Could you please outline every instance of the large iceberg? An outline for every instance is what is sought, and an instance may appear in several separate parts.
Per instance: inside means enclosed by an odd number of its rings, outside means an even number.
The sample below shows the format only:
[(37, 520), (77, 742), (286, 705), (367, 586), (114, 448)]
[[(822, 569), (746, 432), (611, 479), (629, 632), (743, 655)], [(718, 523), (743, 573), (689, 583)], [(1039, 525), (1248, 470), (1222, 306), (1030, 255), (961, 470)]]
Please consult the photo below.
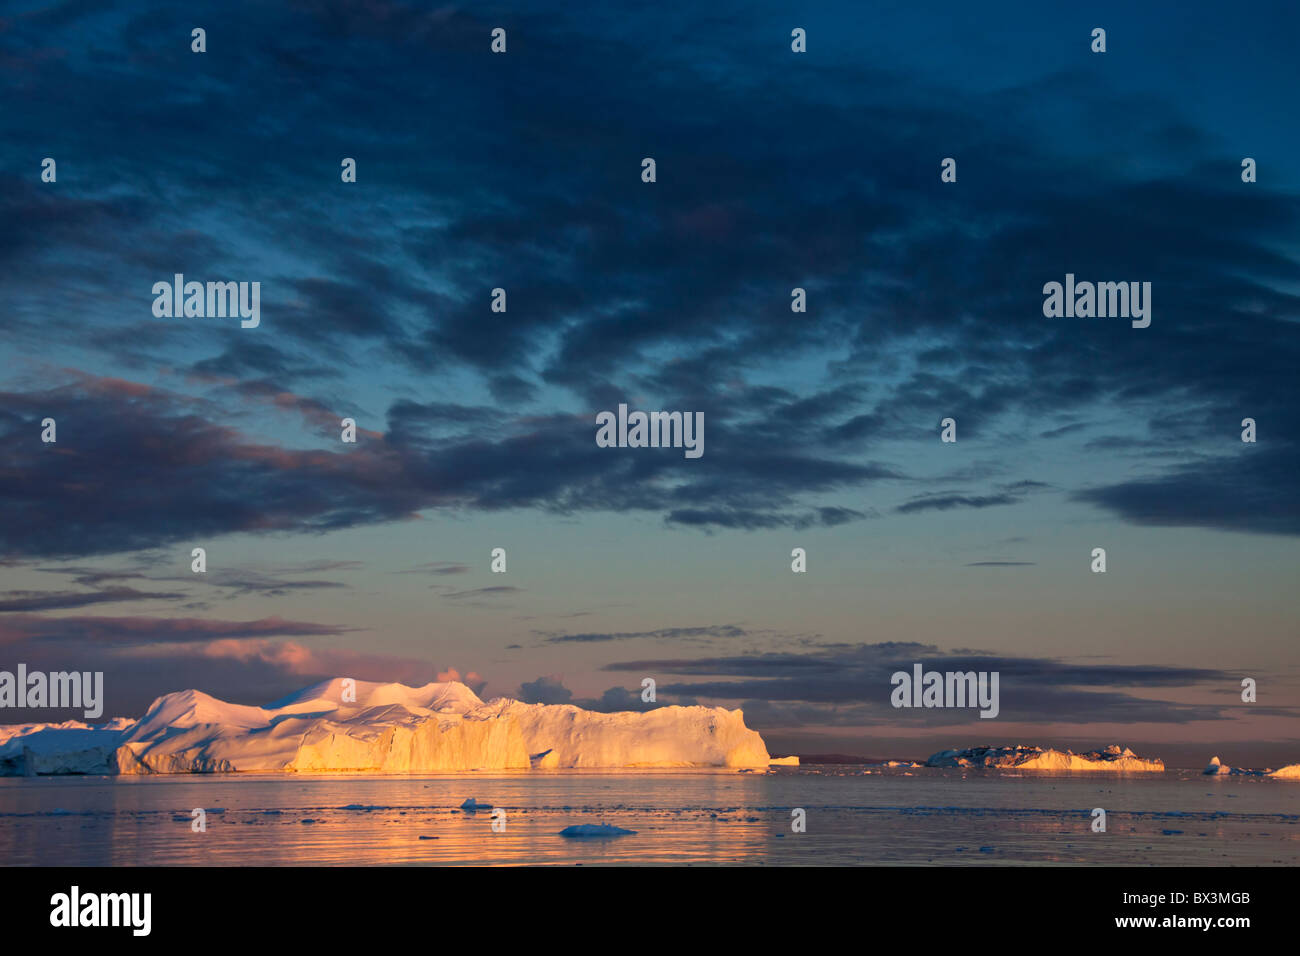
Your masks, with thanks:
[(1102, 750), (1078, 754), (1036, 747), (1016, 746), (996, 748), (984, 747), (942, 751), (931, 756), (926, 763), (926, 767), (960, 767), (1052, 771), (1086, 771), (1163, 772), (1165, 768), (1161, 760), (1140, 758), (1127, 748), (1112, 745)]
[(133, 774), (211, 772), (363, 772), (382, 773), (583, 768), (767, 767), (770, 759), (760, 735), (745, 726), (742, 711), (714, 707), (663, 707), (643, 712), (596, 713), (570, 705), (527, 704), (501, 697), (486, 704), (461, 682), (430, 683), (420, 687), (335, 679), (308, 688), (263, 707), (231, 704), (193, 689), (158, 697), (138, 721), (118, 719), (97, 727), (76, 722), (0, 727), (0, 774), (96, 773)]

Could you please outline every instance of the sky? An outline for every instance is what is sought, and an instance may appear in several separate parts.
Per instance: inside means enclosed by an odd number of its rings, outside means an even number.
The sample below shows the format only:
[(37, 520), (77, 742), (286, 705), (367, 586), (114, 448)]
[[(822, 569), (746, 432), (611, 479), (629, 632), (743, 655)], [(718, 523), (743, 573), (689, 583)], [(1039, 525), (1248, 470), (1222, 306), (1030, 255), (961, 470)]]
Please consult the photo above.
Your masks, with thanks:
[[(944, 747), (1021, 743), (1088, 749), (1118, 742), (1176, 765), (1294, 763), (1300, 750), (1299, 625), (1300, 126), (1294, 123), (1299, 15), (1292, 4), (1100, 3), (1075, 12), (1043, 4), (436, 4), (335, 0), (155, 4), (15, 0), (0, 17), (0, 668), (103, 671), (107, 715), (137, 716), (160, 694), (191, 687), (240, 703), (264, 703), (328, 676), (399, 682), (462, 679), (482, 695), (639, 710), (642, 679), (656, 680), (657, 702), (739, 706), (773, 751), (921, 757)], [(892, 707), (890, 674), (912, 668), (998, 671), (1002, 712)], [(595, 416), (619, 407), (704, 413), (705, 450), (598, 447)], [(1077, 280), (1151, 283), (1151, 322), (1044, 316), (1044, 285)], [(180, 272), (189, 280), (260, 282), (260, 319), (155, 316), (153, 286)], [(51, 709), (0, 715), (7, 722), (80, 716)], [(342, 418), (356, 420), (357, 442), (340, 441)], [(791, 311), (791, 289), (806, 290), (807, 312)], [(193, 548), (206, 549), (207, 572), (191, 571)], [(806, 30), (807, 52), (791, 51), (792, 29)], [(792, 549), (805, 549), (807, 572), (792, 573)]]

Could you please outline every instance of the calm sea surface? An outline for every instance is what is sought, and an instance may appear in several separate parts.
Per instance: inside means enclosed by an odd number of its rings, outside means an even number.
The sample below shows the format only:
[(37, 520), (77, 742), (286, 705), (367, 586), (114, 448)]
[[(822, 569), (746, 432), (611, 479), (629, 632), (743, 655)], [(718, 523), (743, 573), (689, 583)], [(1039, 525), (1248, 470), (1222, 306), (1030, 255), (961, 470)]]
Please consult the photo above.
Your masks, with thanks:
[[(1207, 778), (1184, 770), (1155, 775), (1078, 774), (1065, 775), (845, 766), (807, 766), (754, 774), (728, 771), (576, 772), (418, 776), (232, 775), (141, 777), (0, 778), (0, 863), (9, 865), (139, 866), (150, 865), (709, 864), (788, 865), (837, 864), (983, 865), (1012, 864), (1300, 865), (1300, 783), (1247, 777)], [(612, 824), (637, 833), (608, 839), (569, 839), (558, 832), (573, 824)], [(505, 832), (493, 833), (491, 813), (458, 810), (468, 796), (506, 811)], [(1092, 809), (1107, 812), (1107, 833), (1091, 833)], [(791, 832), (791, 809), (806, 810), (807, 832)], [(192, 809), (206, 809), (207, 832), (191, 832)]]

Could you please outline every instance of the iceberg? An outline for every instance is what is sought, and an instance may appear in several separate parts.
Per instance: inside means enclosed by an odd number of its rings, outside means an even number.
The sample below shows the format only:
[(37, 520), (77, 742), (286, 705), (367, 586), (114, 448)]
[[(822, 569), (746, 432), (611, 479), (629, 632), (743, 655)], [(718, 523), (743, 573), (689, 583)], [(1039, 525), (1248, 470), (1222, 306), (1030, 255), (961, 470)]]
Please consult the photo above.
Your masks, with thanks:
[(1220, 759), (1215, 755), (1202, 773), (1206, 775), (1261, 776), (1272, 777), (1278, 779), (1295, 779), (1300, 780), (1300, 764), (1287, 765), (1276, 770), (1269, 769), (1258, 770), (1230, 767), (1221, 763)]
[(569, 826), (560, 831), (558, 835), (570, 838), (600, 838), (615, 837), (625, 835), (634, 835), (637, 831), (631, 830), (608, 824), (580, 824)]
[(983, 747), (942, 751), (931, 756), (924, 765), (928, 767), (959, 767), (1051, 771), (1088, 771), (1163, 772), (1165, 768), (1162, 760), (1140, 758), (1127, 748), (1111, 745), (1102, 750), (1078, 754), (1072, 752), (1016, 745), (1008, 747)]
[(456, 681), (431, 683), (418, 687), (334, 678), (262, 707), (233, 704), (193, 689), (158, 697), (138, 721), (121, 718), (96, 726), (73, 722), (0, 727), (0, 775), (61, 773), (154, 774), (229, 772), (335, 772), (408, 773), (450, 771), (712, 767), (767, 768), (770, 759), (761, 735), (745, 726), (742, 712), (719, 707), (667, 706), (644, 712), (596, 713), (570, 705), (528, 704), (500, 697), (485, 704), (468, 686)]
[(13, 725), (0, 725), (0, 775), (75, 774), (105, 774), (111, 772), (111, 758), (124, 733), (135, 722), (122, 718), (116, 718), (102, 724), (93, 725), (73, 720), (57, 723), (32, 723)]

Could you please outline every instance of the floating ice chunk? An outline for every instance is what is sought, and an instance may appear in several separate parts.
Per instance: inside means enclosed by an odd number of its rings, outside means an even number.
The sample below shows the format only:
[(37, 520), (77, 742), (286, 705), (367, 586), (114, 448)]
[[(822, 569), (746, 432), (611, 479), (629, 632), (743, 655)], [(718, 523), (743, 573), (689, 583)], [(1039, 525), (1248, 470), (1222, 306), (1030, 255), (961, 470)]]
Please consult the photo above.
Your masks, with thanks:
[(608, 824), (582, 824), (580, 825), (572, 825), (560, 831), (559, 836), (574, 838), (591, 838), (614, 837), (634, 834), (638, 831), (631, 830)]

